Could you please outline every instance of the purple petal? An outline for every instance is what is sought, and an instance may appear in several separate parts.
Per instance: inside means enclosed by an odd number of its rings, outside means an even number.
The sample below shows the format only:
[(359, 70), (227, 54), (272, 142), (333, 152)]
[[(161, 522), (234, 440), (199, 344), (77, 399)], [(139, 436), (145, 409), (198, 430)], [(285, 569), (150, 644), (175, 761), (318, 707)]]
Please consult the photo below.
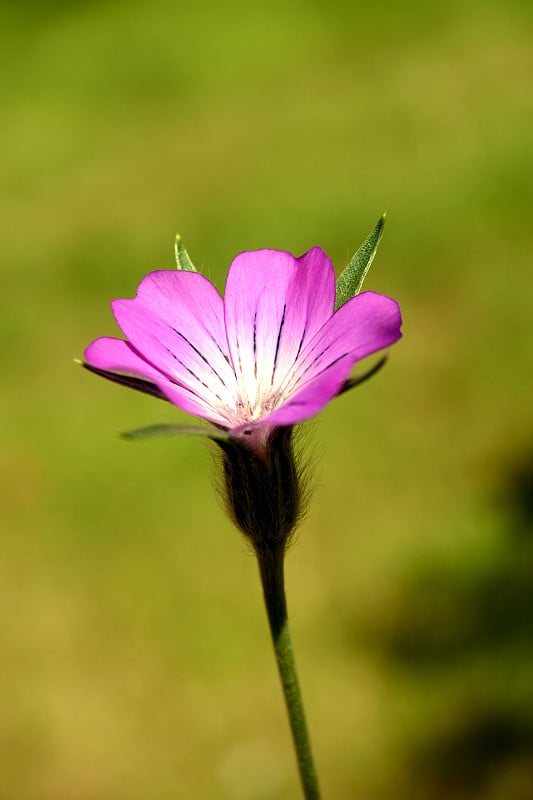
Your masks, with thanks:
[(366, 292), (355, 297), (339, 309), (335, 315), (326, 323), (303, 353), (293, 374), (289, 378), (285, 391), (290, 393), (287, 400), (276, 410), (260, 422), (267, 424), (292, 425), (314, 415), (338, 393), (356, 362), (369, 355), (389, 346), (400, 338), (401, 315), (397, 302), (378, 293)]
[[(102, 337), (91, 344), (85, 351), (85, 358), (80, 363), (84, 368), (100, 376), (117, 383), (164, 400), (168, 400), (154, 382), (153, 378), (161, 377), (156, 371), (135, 353), (129, 344), (123, 341), (106, 337)], [(103, 364), (107, 364), (109, 351), (116, 353), (119, 361), (123, 366), (111, 369), (104, 368)], [(151, 381), (144, 376), (140, 377), (141, 372), (146, 373), (151, 372)], [(113, 364), (117, 359), (111, 358)], [(133, 375), (136, 371), (138, 375)]]
[(332, 263), (320, 248), (314, 248), (299, 259), (284, 251), (264, 250), (243, 253), (236, 257), (229, 270), (225, 293), (225, 317), (229, 349), (243, 398), (252, 405), (274, 385), (281, 382), (307, 344), (333, 312), (335, 295), (335, 278)]
[(329, 402), (337, 395), (351, 369), (351, 363), (345, 358), (343, 362), (339, 362), (298, 392), (293, 395), (277, 409), (267, 417), (261, 420), (259, 424), (269, 426), (285, 426), (294, 425), (315, 415)]
[(199, 273), (174, 271), (160, 271), (149, 274), (141, 283), (134, 299), (113, 301), (112, 305), (116, 320), (133, 347), (149, 362), (173, 381), (177, 382), (194, 394), (218, 416), (221, 407), (234, 405), (236, 389), (235, 377), (229, 361), (223, 316), (223, 301), (214, 286)]
[(135, 351), (129, 342), (112, 337), (102, 337), (89, 344), (84, 353), (84, 359), (90, 365), (99, 369), (110, 371), (115, 371), (134, 375), (154, 383), (167, 378), (144, 359)]
[(110, 337), (102, 337), (91, 343), (84, 353), (84, 359), (89, 365), (102, 370), (131, 374), (152, 382), (165, 396), (169, 401), (183, 410), (221, 425), (227, 425), (225, 418), (200, 398), (185, 388), (175, 384), (164, 374), (147, 362), (129, 343), (122, 340)]
[(166, 401), (168, 400), (155, 384), (144, 379), (130, 375), (126, 375), (122, 373), (101, 369), (91, 365), (87, 361), (79, 362), (83, 368), (92, 373), (118, 384)]

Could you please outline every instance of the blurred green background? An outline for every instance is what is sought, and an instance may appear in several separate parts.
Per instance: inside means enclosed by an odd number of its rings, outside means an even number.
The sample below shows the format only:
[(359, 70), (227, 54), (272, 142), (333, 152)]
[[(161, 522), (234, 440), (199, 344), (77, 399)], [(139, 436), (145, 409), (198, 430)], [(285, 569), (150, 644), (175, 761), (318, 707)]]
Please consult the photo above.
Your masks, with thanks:
[(288, 558), (288, 595), (299, 664), (325, 800), (530, 800), (533, 796), (533, 458), (532, 379), (533, 11), (529, 1), (328, 3), (324, 0), (259, 3), (3, 1), (0, 6), (2, 305), (0, 636), (0, 800), (171, 800), (284, 800), (300, 794), (253, 558), (218, 506), (211, 484), (212, 456), (198, 440), (174, 439), (129, 443), (117, 438), (120, 430), (187, 419), (172, 407), (97, 379), (71, 363), (94, 337), (117, 333), (108, 304), (112, 298), (132, 296), (141, 277), (154, 268), (173, 267), (173, 236), (179, 230), (196, 264), (222, 289), (227, 266), (239, 251), (265, 246), (301, 253), (319, 243), (340, 270), (385, 208), (390, 221), (366, 286), (400, 299), (405, 335), (379, 377), (334, 402), (312, 423), (317, 483), (310, 513)]

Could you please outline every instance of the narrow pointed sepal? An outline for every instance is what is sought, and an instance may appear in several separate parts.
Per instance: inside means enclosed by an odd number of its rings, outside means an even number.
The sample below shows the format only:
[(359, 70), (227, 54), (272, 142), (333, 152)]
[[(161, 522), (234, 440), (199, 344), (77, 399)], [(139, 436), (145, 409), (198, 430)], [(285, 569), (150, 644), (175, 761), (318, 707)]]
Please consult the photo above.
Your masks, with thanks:
[(385, 212), (379, 220), (375, 227), (357, 251), (349, 263), (339, 277), (336, 284), (336, 294), (335, 311), (360, 292), (366, 276), (374, 258), (382, 236), (386, 217)]
[(122, 432), (120, 435), (124, 438), (129, 439), (139, 439), (160, 437), (164, 436), (185, 435), (201, 436), (219, 441), (228, 441), (230, 438), (226, 432), (220, 429), (209, 427), (192, 426), (171, 424), (156, 424), (131, 431)]
[(385, 364), (388, 357), (384, 355), (374, 366), (364, 373), (360, 375), (356, 375), (346, 380), (336, 396), (338, 396), (363, 383), (375, 375)]
[(184, 245), (180, 235), (176, 233), (175, 244), (175, 254), (177, 269), (187, 271), (197, 272)]

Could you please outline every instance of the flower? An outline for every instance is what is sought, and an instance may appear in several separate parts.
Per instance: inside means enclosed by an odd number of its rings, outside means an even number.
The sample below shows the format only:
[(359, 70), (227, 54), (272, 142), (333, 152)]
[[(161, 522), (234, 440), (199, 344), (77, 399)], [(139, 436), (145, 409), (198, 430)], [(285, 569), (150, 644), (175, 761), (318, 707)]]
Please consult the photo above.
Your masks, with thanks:
[(223, 298), (207, 278), (193, 270), (163, 270), (152, 272), (141, 281), (134, 299), (119, 299), (112, 302), (113, 315), (127, 340), (105, 337), (97, 339), (84, 351), (85, 365), (93, 371), (159, 397), (227, 432), (231, 440), (255, 452), (265, 451), (279, 428), (288, 428), (316, 414), (341, 391), (355, 363), (400, 339), (401, 316), (397, 302), (376, 292), (361, 292), (335, 311), (335, 273), (331, 261), (318, 246), (298, 258), (287, 252), (267, 249), (241, 253), (231, 262)]

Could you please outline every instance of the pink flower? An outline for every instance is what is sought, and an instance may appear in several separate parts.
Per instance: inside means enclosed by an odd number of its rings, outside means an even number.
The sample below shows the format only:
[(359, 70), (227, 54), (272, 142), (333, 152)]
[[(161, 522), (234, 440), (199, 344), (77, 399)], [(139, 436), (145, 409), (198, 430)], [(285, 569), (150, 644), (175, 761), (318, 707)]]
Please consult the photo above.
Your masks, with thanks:
[(210, 282), (198, 272), (183, 270), (153, 271), (141, 281), (134, 299), (116, 299), (112, 304), (113, 314), (127, 340), (105, 337), (95, 340), (84, 353), (86, 367), (105, 376), (168, 400), (176, 406), (227, 431), (231, 438), (258, 452), (267, 446), (277, 428), (292, 426), (316, 414), (341, 391), (355, 363), (400, 339), (401, 315), (396, 301), (371, 291), (358, 294), (335, 311), (335, 273), (330, 259), (316, 246), (299, 258), (283, 251), (263, 250), (242, 253), (233, 260), (227, 279), (224, 299)]

